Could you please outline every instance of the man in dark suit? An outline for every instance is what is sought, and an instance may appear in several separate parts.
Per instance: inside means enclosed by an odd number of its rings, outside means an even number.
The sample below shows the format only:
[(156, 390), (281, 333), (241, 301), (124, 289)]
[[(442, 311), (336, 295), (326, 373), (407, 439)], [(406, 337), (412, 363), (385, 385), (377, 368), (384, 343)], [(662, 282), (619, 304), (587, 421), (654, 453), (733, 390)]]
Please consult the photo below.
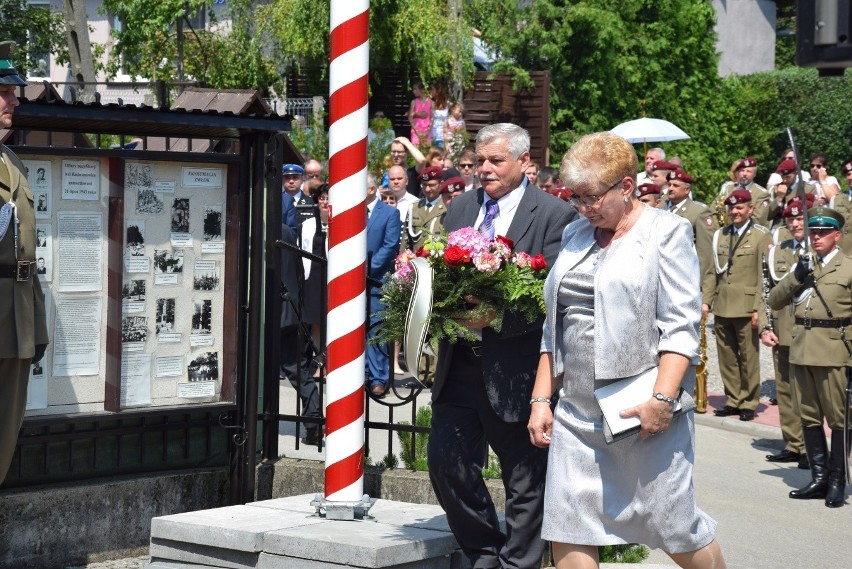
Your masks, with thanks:
[(372, 174), (367, 174), (367, 252), (369, 260), (368, 275), (368, 297), (370, 317), (370, 328), (365, 354), (367, 386), (375, 396), (383, 396), (388, 388), (389, 378), (389, 363), (386, 347), (369, 343), (369, 338), (375, 334), (375, 324), (380, 320), (376, 313), (384, 309), (381, 299), (381, 285), (371, 281), (385, 282), (385, 275), (394, 269), (394, 262), (399, 249), (401, 230), (401, 223), (397, 210), (377, 199), (378, 188), (375, 178)]
[[(530, 411), (530, 399), (539, 357), (543, 318), (530, 324), (517, 314), (506, 312), (500, 333), (486, 325), (493, 319), (467, 320), (466, 326), (482, 334), (481, 342), (441, 343), (432, 396), (433, 417), (428, 449), (429, 473), (433, 487), (455, 537), (475, 569), (507, 567), (539, 569), (545, 544), (540, 538), (547, 452), (531, 445), (526, 427)], [(563, 230), (578, 214), (570, 205), (530, 184), (524, 174), (530, 158), (528, 132), (514, 124), (503, 123), (485, 126), (476, 137), (477, 172), (483, 188), (455, 197), (443, 222), (448, 232), (472, 225), (491, 237), (502, 234), (513, 240), (517, 251), (544, 255), (549, 263), (556, 261)], [(501, 531), (493, 502), (485, 487), (481, 474), (490, 445), (500, 460), (507, 497), (505, 506), (506, 532)]]

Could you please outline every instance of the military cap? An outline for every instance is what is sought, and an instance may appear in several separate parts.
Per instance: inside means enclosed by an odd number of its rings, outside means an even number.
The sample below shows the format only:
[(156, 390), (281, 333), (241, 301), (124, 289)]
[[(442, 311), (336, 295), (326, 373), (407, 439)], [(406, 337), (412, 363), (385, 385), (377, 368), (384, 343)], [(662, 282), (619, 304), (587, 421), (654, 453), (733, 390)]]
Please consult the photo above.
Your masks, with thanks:
[(852, 172), (852, 160), (850, 160), (843, 164), (842, 168), (842, 172), (845, 174)]
[[(788, 203), (783, 213), (783, 218), (795, 217), (803, 215), (803, 210), (800, 197), (797, 196)], [(812, 207), (814, 202), (814, 194), (806, 194), (806, 203), (809, 210)]]
[(557, 180), (554, 185), (547, 191), (552, 195), (566, 202), (573, 194), (567, 186), (562, 182)]
[(450, 167), (442, 171), (441, 180), (444, 181), (454, 177), (461, 177), (461, 173), (455, 167)]
[(746, 157), (739, 160), (735, 167), (735, 170), (739, 170), (743, 168), (750, 167), (757, 167), (757, 160), (753, 157)]
[(752, 203), (752, 198), (751, 193), (747, 190), (743, 189), (739, 189), (732, 192), (724, 201), (724, 205), (731, 206), (744, 203)]
[(667, 179), (671, 181), (676, 179), (688, 184), (693, 184), (693, 179), (691, 175), (682, 169), (678, 169), (673, 171), (672, 171), (667, 175)]
[(465, 190), (464, 189), (466, 184), (463, 178), (459, 176), (454, 176), (441, 181), (440, 192), (443, 193), (451, 193)]
[(786, 175), (797, 171), (797, 166), (795, 160), (787, 158), (781, 161), (777, 168), (776, 168), (775, 172), (782, 175)]
[(421, 183), (430, 181), (431, 180), (437, 180), (441, 178), (443, 172), (442, 169), (434, 166), (430, 166), (423, 169), (423, 171), (419, 174), (418, 179)]
[(661, 194), (661, 187), (655, 184), (646, 182), (638, 186), (634, 192), (634, 195), (638, 198), (646, 195), (655, 194)]
[(304, 175), (304, 169), (302, 166), (295, 164), (285, 164), (282, 168), (282, 174), (287, 175)]
[(658, 160), (653, 162), (652, 166), (652, 170), (675, 170), (679, 167), (675, 164), (667, 161), (662, 160)]
[(836, 211), (828, 207), (820, 206), (809, 211), (809, 215), (807, 224), (811, 228), (827, 228), (839, 230), (843, 227), (845, 221), (843, 216)]
[(26, 80), (16, 71), (12, 63), (11, 54), (17, 45), (11, 41), (0, 42), (0, 85), (13, 85), (22, 86), (27, 84)]

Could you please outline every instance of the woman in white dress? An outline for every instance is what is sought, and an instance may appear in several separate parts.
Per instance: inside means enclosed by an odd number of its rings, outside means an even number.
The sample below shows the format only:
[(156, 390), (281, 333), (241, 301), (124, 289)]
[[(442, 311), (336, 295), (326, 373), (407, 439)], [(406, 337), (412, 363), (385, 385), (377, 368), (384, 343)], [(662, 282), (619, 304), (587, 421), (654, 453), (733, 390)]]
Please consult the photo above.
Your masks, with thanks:
[[(698, 263), (689, 222), (666, 211), (644, 206), (635, 196), (636, 151), (626, 140), (606, 132), (582, 137), (563, 158), (560, 175), (575, 194), (571, 201), (583, 216), (564, 230), (561, 252), (545, 283), (546, 319), (528, 429), (534, 446), (550, 447), (542, 538), (552, 542), (557, 569), (598, 567), (598, 546), (639, 542), (666, 551), (680, 567), (715, 569), (727, 567), (715, 538), (716, 522), (696, 506), (692, 480), (694, 456), (694, 413), (672, 414), (675, 399), (690, 403), (698, 355), (698, 329), (701, 318)], [(594, 389), (657, 366), (657, 380), (646, 401), (621, 413), (640, 418), (640, 434), (606, 444), (601, 410), (594, 397)], [(560, 398), (553, 414), (549, 399), (558, 389)]]

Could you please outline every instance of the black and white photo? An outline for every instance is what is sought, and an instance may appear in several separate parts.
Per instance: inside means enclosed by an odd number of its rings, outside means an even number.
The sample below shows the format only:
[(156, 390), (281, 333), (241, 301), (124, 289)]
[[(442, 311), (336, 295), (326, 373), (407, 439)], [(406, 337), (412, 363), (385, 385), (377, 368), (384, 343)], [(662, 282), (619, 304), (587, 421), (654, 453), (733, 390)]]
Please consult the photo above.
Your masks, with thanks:
[(175, 332), (175, 314), (176, 298), (158, 298), (156, 304), (156, 331), (157, 335)]
[(145, 228), (144, 221), (137, 221), (128, 221), (126, 232), (126, 248), (128, 256), (145, 256), (145, 237), (144, 239)]
[(222, 224), (223, 210), (222, 205), (207, 205), (205, 208), (203, 224), (204, 234), (203, 241), (222, 241)]
[(174, 233), (190, 233), (190, 202), (189, 198), (175, 198), (173, 201), (172, 212), (171, 231)]
[(143, 342), (147, 339), (149, 330), (147, 322), (149, 318), (142, 316), (124, 316), (122, 320), (122, 343), (134, 343)]
[(212, 300), (194, 300), (194, 310), (192, 318), (192, 323), (191, 334), (196, 335), (206, 335), (211, 333), (212, 329)]
[(188, 366), (188, 377), (190, 382), (209, 381), (215, 381), (219, 379), (218, 360), (218, 352), (205, 352), (194, 358), (190, 362)]
[(220, 282), (219, 265), (218, 261), (208, 260), (197, 260), (194, 269), (193, 288), (197, 291), (211, 291), (219, 289)]

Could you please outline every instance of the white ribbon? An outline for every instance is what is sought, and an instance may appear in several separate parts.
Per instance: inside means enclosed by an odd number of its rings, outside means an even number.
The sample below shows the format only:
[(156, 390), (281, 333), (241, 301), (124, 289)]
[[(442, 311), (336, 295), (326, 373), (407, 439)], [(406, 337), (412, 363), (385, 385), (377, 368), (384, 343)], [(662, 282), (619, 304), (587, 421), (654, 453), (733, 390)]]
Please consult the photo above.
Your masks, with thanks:
[(0, 240), (2, 240), (6, 233), (11, 222), (14, 211), (14, 204), (10, 202), (3, 205), (0, 209)]
[(414, 270), (414, 282), (411, 298), (406, 315), (403, 342), (406, 366), (416, 381), (421, 381), (419, 364), (428, 332), (428, 324), (432, 309), (433, 270), (425, 258), (416, 258), (410, 262)]

